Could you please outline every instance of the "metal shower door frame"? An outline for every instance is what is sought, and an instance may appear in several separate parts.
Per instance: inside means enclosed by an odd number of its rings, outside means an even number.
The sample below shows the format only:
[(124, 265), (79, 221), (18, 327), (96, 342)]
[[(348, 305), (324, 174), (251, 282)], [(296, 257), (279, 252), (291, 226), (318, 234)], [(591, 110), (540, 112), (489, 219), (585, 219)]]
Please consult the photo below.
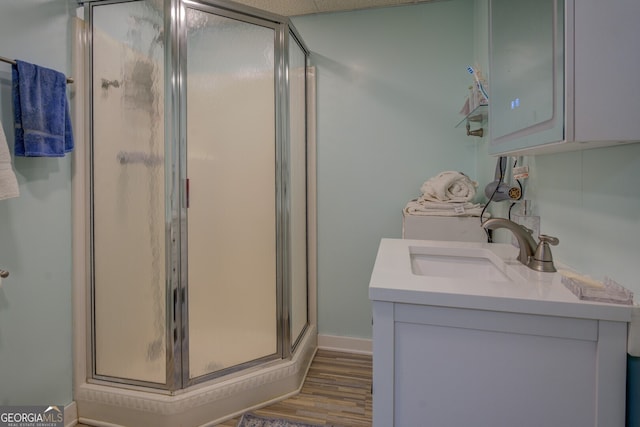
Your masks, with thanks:
[[(181, 331), (175, 344), (174, 354), (181, 362), (175, 364), (174, 376), (177, 382), (179, 376), (182, 389), (269, 362), (289, 357), (283, 353), (285, 337), (283, 327), (284, 312), (288, 310), (283, 303), (283, 291), (287, 260), (283, 230), (286, 230), (285, 207), (287, 203), (283, 189), (282, 169), (284, 152), (284, 129), (282, 99), (286, 83), (284, 79), (283, 34), (286, 25), (280, 22), (282, 18), (259, 10), (223, 1), (191, 0), (169, 0), (175, 4), (172, 37), (171, 46), (178, 50), (168, 54), (178, 62), (174, 68), (179, 73), (170, 81), (176, 86), (172, 90), (178, 93), (177, 104), (172, 107), (177, 115), (179, 158), (179, 167), (175, 174), (179, 180), (175, 187), (182, 190), (177, 208), (180, 213), (180, 281), (172, 281), (172, 294), (179, 296), (179, 300), (173, 302), (177, 321), (175, 327)], [(187, 88), (187, 37), (186, 12), (188, 8), (274, 30), (274, 73), (275, 117), (276, 175), (275, 179), (276, 197), (276, 310), (277, 352), (260, 358), (194, 378), (190, 378), (189, 356), (188, 299), (188, 270), (187, 235), (188, 217), (186, 196), (187, 164)]]
[[(88, 324), (89, 360), (87, 378), (96, 383), (117, 383), (126, 388), (139, 389), (153, 389), (161, 393), (171, 394), (182, 389), (270, 362), (290, 358), (300, 337), (291, 337), (290, 324), (291, 280), (290, 275), (289, 213), (291, 204), (288, 186), (290, 137), (289, 132), (289, 91), (288, 70), (289, 44), (292, 38), (303, 50), (308, 61), (309, 51), (295, 28), (287, 18), (247, 6), (223, 0), (163, 0), (165, 40), (164, 65), (165, 87), (164, 154), (165, 198), (166, 382), (162, 384), (96, 374), (94, 297), (93, 224), (93, 107), (89, 114), (90, 141), (89, 158), (91, 163), (89, 176), (90, 200), (91, 255), (89, 261), (90, 281)], [(186, 111), (186, 7), (273, 29), (274, 33), (274, 66), (276, 177), (276, 298), (277, 353), (192, 379), (189, 378), (189, 345), (188, 328), (187, 225), (188, 217), (186, 199), (187, 144)], [(85, 66), (89, 103), (93, 106), (93, 73), (92, 8), (97, 5), (138, 2), (144, 0), (87, 0), (77, 2), (85, 7), (88, 53)], [(300, 335), (304, 335), (310, 323), (307, 310), (307, 324)]]

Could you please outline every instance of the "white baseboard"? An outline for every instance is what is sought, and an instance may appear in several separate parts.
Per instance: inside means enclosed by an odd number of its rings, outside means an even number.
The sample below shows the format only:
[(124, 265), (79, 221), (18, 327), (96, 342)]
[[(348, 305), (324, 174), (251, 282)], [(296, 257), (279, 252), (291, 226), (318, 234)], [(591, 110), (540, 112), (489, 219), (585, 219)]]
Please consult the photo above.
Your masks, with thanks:
[(75, 401), (72, 401), (71, 403), (65, 406), (64, 411), (64, 417), (65, 427), (73, 427), (78, 423), (78, 419), (77, 406)]
[(318, 349), (347, 352), (350, 353), (365, 354), (372, 355), (372, 340), (359, 338), (325, 335), (318, 335)]

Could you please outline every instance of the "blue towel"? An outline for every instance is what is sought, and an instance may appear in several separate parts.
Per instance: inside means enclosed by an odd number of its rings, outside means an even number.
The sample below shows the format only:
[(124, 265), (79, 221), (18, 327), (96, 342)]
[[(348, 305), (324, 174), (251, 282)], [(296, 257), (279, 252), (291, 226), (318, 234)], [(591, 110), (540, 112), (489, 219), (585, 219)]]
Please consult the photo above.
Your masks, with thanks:
[(13, 85), (13, 96), (15, 127), (15, 156), (45, 157), (62, 157), (68, 152), (72, 151), (74, 146), (68, 102), (66, 95), (66, 76), (59, 72), (22, 61), (17, 61), (12, 71)]

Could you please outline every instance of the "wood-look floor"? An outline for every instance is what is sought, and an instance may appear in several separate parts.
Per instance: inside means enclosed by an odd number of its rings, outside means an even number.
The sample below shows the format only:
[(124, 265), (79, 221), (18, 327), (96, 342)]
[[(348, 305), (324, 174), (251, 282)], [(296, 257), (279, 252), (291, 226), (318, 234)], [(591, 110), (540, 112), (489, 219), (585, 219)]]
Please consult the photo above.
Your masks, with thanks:
[[(370, 427), (372, 423), (372, 397), (371, 393), (372, 377), (372, 356), (345, 353), (322, 350), (318, 350), (310, 368), (301, 392), (297, 395), (264, 408), (252, 411), (256, 414), (275, 418), (282, 418), (315, 424), (345, 427)], [(236, 427), (239, 419), (233, 419), (218, 425), (222, 427)]]
[[(266, 407), (252, 411), (253, 413), (274, 418), (286, 418), (291, 420), (326, 426), (343, 427), (370, 427), (372, 423), (372, 397), (371, 393), (372, 379), (372, 356), (322, 350), (318, 350), (312, 363), (302, 389), (299, 394)], [(236, 427), (240, 418), (234, 418), (218, 425), (221, 427)], [(85, 426), (78, 423), (77, 427)]]

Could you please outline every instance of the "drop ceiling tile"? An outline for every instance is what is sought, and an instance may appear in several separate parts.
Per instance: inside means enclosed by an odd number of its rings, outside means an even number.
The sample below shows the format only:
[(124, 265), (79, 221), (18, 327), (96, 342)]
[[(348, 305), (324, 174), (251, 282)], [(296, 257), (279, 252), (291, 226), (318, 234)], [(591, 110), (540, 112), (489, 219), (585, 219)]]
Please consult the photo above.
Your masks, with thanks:
[(432, 0), (234, 0), (240, 3), (281, 15), (288, 16), (304, 15), (309, 14), (331, 12), (355, 10), (420, 3)]

